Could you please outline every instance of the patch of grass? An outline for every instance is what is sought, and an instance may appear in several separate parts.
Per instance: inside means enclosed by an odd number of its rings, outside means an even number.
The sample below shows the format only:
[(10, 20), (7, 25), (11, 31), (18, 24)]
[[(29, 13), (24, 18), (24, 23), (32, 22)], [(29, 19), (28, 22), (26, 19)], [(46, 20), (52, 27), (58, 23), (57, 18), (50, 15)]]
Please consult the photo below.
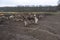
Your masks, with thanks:
[(36, 14), (44, 14), (49, 15), (56, 14), (60, 14), (60, 12), (0, 12), (0, 14), (29, 14), (27, 13)]

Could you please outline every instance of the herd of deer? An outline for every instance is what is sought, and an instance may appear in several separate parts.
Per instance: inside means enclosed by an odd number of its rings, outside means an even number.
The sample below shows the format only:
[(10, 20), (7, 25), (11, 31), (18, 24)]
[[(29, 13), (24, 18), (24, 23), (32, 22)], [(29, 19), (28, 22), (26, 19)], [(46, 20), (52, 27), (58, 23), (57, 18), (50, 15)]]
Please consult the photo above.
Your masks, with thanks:
[(12, 22), (12, 20), (17, 21), (22, 21), (26, 27), (29, 23), (32, 24), (32, 23), (37, 24), (40, 19), (44, 17), (44, 15), (42, 14), (33, 14), (29, 13), (27, 14), (20, 14), (8, 15), (0, 14), (0, 23), (6, 20), (3, 19), (11, 20)]

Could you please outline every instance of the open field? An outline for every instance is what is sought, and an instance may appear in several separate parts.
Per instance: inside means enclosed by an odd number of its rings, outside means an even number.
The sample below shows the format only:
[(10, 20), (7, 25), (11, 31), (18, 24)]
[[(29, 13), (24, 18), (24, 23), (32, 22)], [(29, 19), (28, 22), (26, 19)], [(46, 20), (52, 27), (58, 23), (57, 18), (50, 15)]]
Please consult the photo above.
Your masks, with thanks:
[[(3, 22), (4, 23), (0, 24), (0, 40), (60, 40), (60, 16), (59, 12), (52, 12), (54, 13), (50, 12), (53, 14), (54, 14), (56, 15), (52, 15), (48, 16), (48, 15), (40, 20), (39, 21), (37, 25), (33, 24), (29, 25), (28, 27), (24, 27), (23, 22), (20, 21), (18, 22), (8, 20)], [(43, 12), (39, 12), (37, 13), (42, 13), (44, 14), (46, 12), (43, 13)], [(13, 12), (11, 13), (15, 14), (16, 12), (15, 13)], [(0, 13), (2, 13), (1, 11)], [(9, 13), (10, 13), (10, 12), (9, 11)], [(19, 13), (19, 12), (18, 11), (18, 13)], [(23, 13), (23, 12), (22, 11), (22, 13)], [(30, 13), (30, 12), (29, 11), (29, 13)], [(33, 13), (34, 13), (34, 12), (33, 11)], [(36, 12), (35, 11), (35, 13), (36, 13)]]
[(13, 14), (24, 13), (28, 13), (39, 14), (46, 14), (44, 13), (53, 14), (59, 14), (60, 12), (0, 12), (1, 15), (1, 13), (6, 14)]

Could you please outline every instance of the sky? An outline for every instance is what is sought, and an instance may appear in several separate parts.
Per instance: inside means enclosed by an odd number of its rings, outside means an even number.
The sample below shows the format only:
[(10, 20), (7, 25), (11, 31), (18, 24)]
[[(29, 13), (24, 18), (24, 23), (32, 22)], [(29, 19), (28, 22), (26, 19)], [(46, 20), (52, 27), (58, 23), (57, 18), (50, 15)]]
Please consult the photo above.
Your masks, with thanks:
[(58, 0), (0, 0), (0, 7), (3, 6), (18, 6), (18, 5), (20, 6), (31, 5), (29, 6), (33, 5), (37, 6), (40, 5), (45, 6), (46, 5), (50, 5), (54, 6), (58, 4)]

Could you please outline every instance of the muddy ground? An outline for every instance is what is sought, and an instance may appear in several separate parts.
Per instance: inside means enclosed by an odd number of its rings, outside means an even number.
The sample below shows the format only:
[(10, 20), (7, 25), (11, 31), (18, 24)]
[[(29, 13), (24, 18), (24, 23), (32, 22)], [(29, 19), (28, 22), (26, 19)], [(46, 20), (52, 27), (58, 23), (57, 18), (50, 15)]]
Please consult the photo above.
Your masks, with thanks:
[(20, 22), (10, 21), (8, 20), (4, 22), (1, 24), (0, 25), (0, 40), (60, 40), (60, 15), (50, 15), (52, 16), (48, 16), (44, 18), (43, 18), (40, 20), (39, 21), (37, 25), (35, 24), (30, 24), (28, 27), (24, 27), (24, 23), (19, 21)]

